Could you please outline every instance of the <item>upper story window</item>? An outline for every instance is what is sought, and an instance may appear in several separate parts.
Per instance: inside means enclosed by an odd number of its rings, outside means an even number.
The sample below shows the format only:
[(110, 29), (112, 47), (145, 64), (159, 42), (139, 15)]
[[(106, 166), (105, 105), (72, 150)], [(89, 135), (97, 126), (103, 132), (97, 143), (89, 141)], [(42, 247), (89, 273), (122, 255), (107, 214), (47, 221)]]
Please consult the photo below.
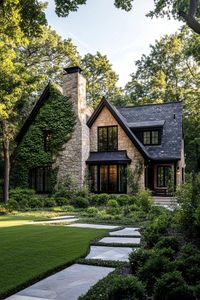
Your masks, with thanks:
[(118, 149), (118, 127), (116, 126), (105, 126), (103, 127), (98, 127), (98, 151), (117, 151)]
[(47, 152), (51, 150), (52, 134), (52, 132), (48, 130), (44, 131), (44, 151)]
[(150, 131), (144, 131), (143, 134), (143, 144), (146, 145), (158, 145), (160, 143), (159, 140), (159, 131), (157, 130), (154, 130)]

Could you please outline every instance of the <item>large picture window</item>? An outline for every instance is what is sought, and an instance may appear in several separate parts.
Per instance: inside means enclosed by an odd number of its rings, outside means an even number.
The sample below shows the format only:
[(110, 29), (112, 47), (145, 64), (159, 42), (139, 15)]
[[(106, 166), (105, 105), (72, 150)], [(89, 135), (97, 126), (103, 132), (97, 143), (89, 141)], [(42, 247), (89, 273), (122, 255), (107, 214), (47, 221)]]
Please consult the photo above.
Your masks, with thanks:
[(50, 177), (51, 179), (51, 168), (49, 167), (39, 167), (30, 170), (29, 179), (30, 177), (30, 188), (35, 189), (36, 192), (41, 193), (49, 193), (51, 190)]
[(100, 193), (126, 193), (127, 191), (127, 180), (126, 169), (126, 165), (116, 165), (112, 164), (110, 165), (91, 165), (89, 169), (90, 179), (90, 188), (92, 192)]
[(118, 149), (118, 127), (116, 126), (105, 126), (103, 127), (98, 127), (98, 151), (117, 151)]

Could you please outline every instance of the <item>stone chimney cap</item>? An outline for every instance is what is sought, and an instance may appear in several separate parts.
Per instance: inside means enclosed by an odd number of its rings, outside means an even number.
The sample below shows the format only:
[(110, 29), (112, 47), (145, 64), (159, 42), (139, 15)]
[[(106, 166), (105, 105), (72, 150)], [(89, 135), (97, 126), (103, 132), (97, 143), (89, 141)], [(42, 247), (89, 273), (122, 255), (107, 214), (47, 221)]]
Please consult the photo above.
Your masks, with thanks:
[(65, 74), (80, 73), (82, 72), (82, 69), (80, 67), (76, 66), (72, 67), (64, 68), (64, 70), (66, 73)]

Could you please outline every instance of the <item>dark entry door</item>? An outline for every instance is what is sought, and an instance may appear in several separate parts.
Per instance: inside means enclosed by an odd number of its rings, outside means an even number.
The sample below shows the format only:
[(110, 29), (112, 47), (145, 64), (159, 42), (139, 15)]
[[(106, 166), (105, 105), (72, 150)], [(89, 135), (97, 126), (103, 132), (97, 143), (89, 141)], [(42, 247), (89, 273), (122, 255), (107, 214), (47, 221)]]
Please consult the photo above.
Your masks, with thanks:
[(117, 193), (118, 191), (118, 186), (117, 181), (118, 177), (117, 174), (118, 172), (117, 165), (101, 165), (100, 168), (100, 192), (111, 193)]

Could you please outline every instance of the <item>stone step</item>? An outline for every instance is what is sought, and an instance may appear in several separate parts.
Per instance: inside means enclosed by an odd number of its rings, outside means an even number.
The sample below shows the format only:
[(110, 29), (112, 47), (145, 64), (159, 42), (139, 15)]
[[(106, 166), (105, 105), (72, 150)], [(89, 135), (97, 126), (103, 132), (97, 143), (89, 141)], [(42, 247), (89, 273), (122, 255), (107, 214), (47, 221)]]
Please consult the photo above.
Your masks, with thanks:
[(101, 246), (91, 246), (90, 251), (90, 252), (86, 258), (87, 259), (99, 259), (105, 261), (109, 260), (116, 261), (128, 261), (129, 254), (135, 249), (128, 247), (119, 247)]
[(40, 221), (36, 221), (30, 222), (27, 224), (32, 224), (30, 225), (35, 224), (33, 225), (42, 224), (51, 224), (64, 223), (68, 223), (75, 222), (79, 220), (79, 218), (69, 218), (65, 219), (57, 219), (59, 220), (55, 219), (57, 220), (51, 219), (53, 220)]
[(116, 244), (130, 244), (139, 245), (141, 240), (140, 238), (126, 237), (105, 237), (98, 241), (99, 243)]
[(134, 237), (140, 237), (141, 235), (139, 231), (137, 231), (141, 228), (126, 227), (126, 228), (119, 230), (110, 232), (109, 235), (112, 236), (117, 236), (124, 237), (122, 236), (127, 237), (127, 236)]
[(108, 229), (110, 230), (119, 228), (120, 226), (103, 225), (99, 224), (91, 224), (81, 223), (78, 223), (74, 224), (66, 225), (66, 227), (70, 227), (85, 228), (103, 229)]

